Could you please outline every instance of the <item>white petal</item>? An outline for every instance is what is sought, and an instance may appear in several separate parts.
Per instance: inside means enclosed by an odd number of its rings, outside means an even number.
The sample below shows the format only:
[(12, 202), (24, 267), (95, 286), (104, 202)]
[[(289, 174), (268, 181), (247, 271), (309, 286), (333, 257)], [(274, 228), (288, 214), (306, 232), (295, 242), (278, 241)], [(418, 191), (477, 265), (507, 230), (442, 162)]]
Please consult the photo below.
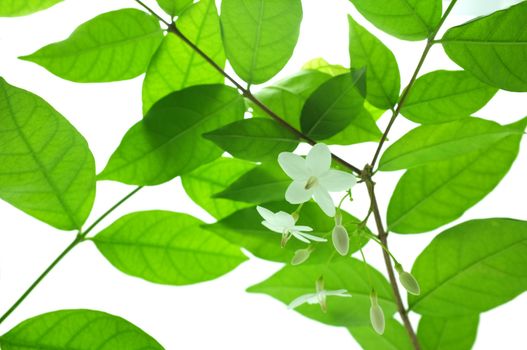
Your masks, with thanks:
[(274, 224), (267, 221), (262, 221), (262, 225), (269, 229), (270, 230), (274, 232), (281, 233), (283, 233), (284, 229), (285, 228), (275, 225)]
[(333, 217), (334, 216), (336, 211), (335, 208), (333, 201), (329, 194), (327, 190), (326, 190), (321, 186), (316, 186), (314, 190), (314, 199), (327, 216)]
[(276, 213), (275, 213), (271, 222), (275, 225), (285, 227), (283, 228), (288, 228), (294, 226), (295, 222), (294, 218), (289, 214), (285, 212), (281, 211)]
[(319, 183), (330, 192), (334, 192), (345, 191), (349, 189), (355, 185), (357, 181), (356, 177), (353, 174), (342, 171), (330, 169), (327, 173), (324, 174), (319, 177)]
[(306, 166), (306, 161), (304, 158), (292, 153), (288, 152), (283, 152), (279, 154), (278, 161), (281, 167), (286, 174), (290, 177), (295, 180), (307, 180), (309, 176)]
[(304, 203), (310, 200), (312, 194), (312, 190), (305, 190), (305, 181), (293, 181), (286, 191), (285, 198), (289, 203), (293, 204), (297, 204)]
[(301, 232), (295, 231), (291, 231), (291, 234), (296, 238), (301, 241), (305, 243), (309, 243), (311, 242), (300, 233)]
[(291, 227), (292, 230), (299, 231), (303, 231), (310, 232), (314, 230), (310, 227), (308, 226), (304, 226), (300, 225), (302, 226), (295, 226)]
[(307, 239), (314, 241), (321, 242), (326, 242), (327, 240), (327, 239), (317, 236), (313, 235), (303, 232), (296, 232), (300, 235), (301, 235)]
[(308, 171), (311, 175), (316, 176), (326, 173), (330, 169), (331, 165), (331, 153), (328, 147), (324, 144), (316, 144), (309, 152), (306, 158), (306, 163)]
[(274, 213), (271, 211), (263, 207), (259, 206), (257, 206), (257, 210), (260, 215), (267, 221), (273, 221)]
[(338, 289), (340, 290), (329, 291), (325, 291), (325, 294), (328, 296), (332, 296), (347, 297), (351, 297), (350, 293), (349, 295), (347, 291), (348, 290), (342, 289)]
[(316, 298), (316, 294), (305, 294), (307, 295), (303, 295), (293, 300), (288, 306), (289, 309), (293, 309), (307, 302), (308, 303), (312, 303), (313, 298)]

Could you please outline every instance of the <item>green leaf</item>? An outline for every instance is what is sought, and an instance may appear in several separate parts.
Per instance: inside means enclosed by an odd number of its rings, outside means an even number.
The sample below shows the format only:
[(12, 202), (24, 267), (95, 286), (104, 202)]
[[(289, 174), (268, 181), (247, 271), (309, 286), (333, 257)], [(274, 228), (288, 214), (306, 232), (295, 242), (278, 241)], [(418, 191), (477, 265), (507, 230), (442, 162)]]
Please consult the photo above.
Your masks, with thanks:
[(367, 93), (366, 98), (370, 103), (379, 108), (386, 109), (392, 108), (397, 102), (399, 98), (400, 86), (400, 77), (398, 65), (394, 55), (382, 42), (354, 20), (348, 15), (350, 36), (349, 47), (351, 63), (351, 68), (359, 69), (365, 66), (367, 73), (366, 79), (367, 89)]
[(390, 0), (382, 1), (360, 0), (350, 0), (361, 14), (369, 21), (378, 28), (398, 38), (406, 40), (420, 40), (428, 38), (438, 25), (440, 21), (442, 13), (442, 0)]
[(461, 119), (450, 122), (439, 124), (423, 125), (412, 130), (388, 148), (380, 159), (379, 169), (383, 171), (389, 171), (412, 168), (430, 163), (448, 159), (475, 151), (484, 149), (508, 136), (523, 133), (515, 129), (500, 125), (494, 122), (473, 117)]
[(48, 8), (63, 1), (64, 0), (2, 0), (0, 4), (0, 17), (12, 17), (28, 15)]
[[(286, 266), (265, 281), (249, 288), (248, 292), (268, 294), (282, 302), (289, 303), (299, 296), (315, 292), (315, 281), (323, 274), (325, 282), (325, 289), (330, 290), (346, 289), (352, 296), (347, 298), (343, 297), (328, 297), (327, 304), (327, 313), (322, 312), (319, 305), (310, 305), (304, 304), (295, 310), (310, 318), (329, 325), (349, 327), (370, 325), (369, 309), (370, 305), (369, 296), (373, 285), (378, 295), (379, 303), (383, 309), (385, 316), (389, 317), (395, 312), (396, 308), (390, 286), (382, 274), (369, 265), (365, 265), (362, 261), (350, 258), (329, 264)], [(371, 276), (371, 285), (368, 275)]]
[[(210, 224), (205, 227), (234, 244), (243, 247), (257, 257), (268, 260), (289, 263), (293, 257), (296, 250), (307, 247), (305, 244), (295, 239), (291, 239), (283, 249), (280, 244), (281, 235), (271, 231), (262, 225), (262, 218), (254, 207), (250, 207), (238, 211), (214, 224)], [(303, 205), (297, 225), (307, 225), (314, 229), (313, 234), (330, 239), (331, 232), (335, 224), (333, 219), (324, 214), (314, 202), (308, 202)], [(350, 252), (354, 252), (367, 243), (366, 235), (360, 235), (357, 231), (360, 220), (343, 211), (343, 224), (350, 235)], [(327, 262), (330, 256), (334, 256), (334, 259), (348, 259), (348, 257), (335, 256), (335, 247), (329, 242), (320, 244), (314, 243), (315, 250), (304, 264), (321, 264)], [(285, 202), (265, 203), (264, 207), (274, 211), (292, 212), (297, 208)], [(366, 232), (371, 233), (367, 228)]]
[[(221, 84), (225, 81), (223, 75), (178, 37), (169, 33), (164, 39), (153, 57), (147, 70), (143, 86), (143, 112), (146, 113), (154, 103), (172, 92), (180, 90), (190, 86), (209, 84)], [(214, 0), (202, 0), (185, 11), (178, 19), (176, 23), (178, 29), (193, 43), (209, 56), (218, 65), (223, 68), (226, 60), (221, 37), (219, 18)]]
[[(393, 194), (388, 209), (387, 219), (390, 231), (402, 233), (414, 233), (431, 231), (460, 217), (466, 211), (482, 199), (493, 190), (506, 174), (512, 165), (518, 153), (522, 134), (509, 136), (475, 152), (434, 163), (414, 169), (410, 169), (400, 180)], [(527, 118), (509, 127), (520, 132), (524, 130), (527, 123)]]
[(230, 272), (246, 259), (238, 247), (231, 244), (220, 237), (202, 228), (203, 222), (189, 215), (164, 211), (147, 211), (133, 213), (122, 217), (91, 239), (109, 262), (122, 272), (156, 283), (171, 285), (186, 285), (211, 280)]
[(86, 310), (61, 310), (40, 315), (24, 321), (5, 334), (0, 337), (0, 345), (3, 350), (42, 350), (46, 349), (61, 350), (148, 350), (160, 350), (164, 349), (156, 340), (134, 325), (122, 318), (98, 311)]
[(209, 141), (203, 138), (202, 134), (229, 123), (243, 118), (245, 107), (243, 99), (235, 89), (221, 85), (205, 85), (192, 87), (172, 93), (155, 104), (150, 110), (144, 119), (132, 127), (124, 137), (116, 151), (112, 155), (106, 167), (99, 176), (99, 180), (114, 180), (129, 184), (142, 185), (157, 185), (189, 172), (221, 156), (222, 150)]
[(485, 17), (479, 18), (462, 25), (449, 29), (441, 40), (446, 53), (452, 60), (484, 82), (501, 89), (512, 91), (527, 91), (527, 72), (525, 68), (525, 57), (527, 53), (527, 33), (524, 29), (527, 15), (527, 2), (523, 2), (505, 10), (499, 11)]
[(278, 154), (282, 152), (291, 152), (296, 148), (299, 142), (298, 137), (286, 129), (280, 124), (274, 120), (259, 118), (246, 119), (229, 124), (221, 128), (205, 134), (204, 137), (212, 141), (217, 145), (235, 157), (253, 161), (276, 161)]
[(305, 63), (302, 68), (304, 70), (313, 70), (328, 74), (333, 77), (339, 75), (346, 73), (350, 71), (349, 69), (337, 64), (332, 64), (328, 63), (325, 59), (319, 57), (311, 60)]
[(471, 350), (476, 339), (479, 317), (478, 315), (470, 315), (468, 316), (453, 318), (439, 318), (431, 316), (423, 316), (419, 322), (418, 331), (418, 339), (423, 350)]
[(346, 128), (356, 116), (360, 114), (363, 109), (366, 82), (365, 71), (361, 69), (353, 72), (334, 77), (323, 84), (308, 98), (302, 110), (300, 122), (302, 131), (307, 135), (317, 140), (329, 138)]
[(484, 312), (509, 301), (527, 290), (527, 271), (525, 267), (527, 263), (527, 222), (510, 219), (483, 219), (466, 222), (449, 229), (438, 235), (420, 255), (413, 266), (412, 272), (421, 285), (421, 294), (417, 296), (409, 296), (409, 304), (411, 309), (421, 314), (447, 318), (458, 315), (464, 315)]
[(249, 203), (253, 203), (258, 204), (268, 202), (283, 200), (285, 195), (286, 190), (292, 181), (276, 163), (267, 163), (251, 170), (239, 178), (223, 191), (215, 195), (214, 198), (220, 198), (227, 199)]
[(157, 2), (162, 9), (168, 14), (172, 17), (177, 16), (178, 16), (184, 12), (184, 10), (191, 6), (193, 4), (193, 0), (157, 0)]
[(0, 162), (0, 198), (32, 216), (59, 229), (68, 230), (80, 229), (90, 213), (95, 197), (95, 161), (86, 141), (66, 119), (44, 100), (29, 92), (10, 85), (0, 77)]
[(345, 129), (328, 139), (324, 140), (325, 144), (344, 145), (348, 145), (371, 141), (378, 142), (382, 136), (382, 132), (375, 122), (374, 116), (368, 111), (369, 106), (365, 104), (364, 108), (359, 113)]
[(188, 196), (196, 203), (217, 219), (225, 217), (244, 207), (250, 206), (250, 204), (232, 201), (219, 198), (212, 198), (213, 195), (224, 190), (243, 174), (254, 168), (254, 164), (237, 159), (223, 157), (204, 165), (181, 177), (182, 184)]
[(348, 330), (356, 341), (361, 345), (362, 349), (367, 350), (412, 350), (413, 347), (408, 336), (408, 334), (404, 327), (397, 321), (392, 318), (386, 320), (386, 325), (384, 334), (380, 335), (374, 331), (374, 330), (370, 325), (359, 327), (349, 327)]
[(298, 39), (302, 17), (302, 5), (300, 0), (223, 0), (221, 6), (221, 22), (224, 45), (228, 60), (239, 77), (250, 84), (258, 84), (266, 82), (279, 72), (289, 60), (292, 55)]
[(163, 35), (158, 22), (155, 18), (141, 11), (134, 9), (122, 9), (100, 15), (81, 25), (66, 40), (48, 45), (30, 55), (21, 57), (22, 59), (39, 64), (55, 75), (71, 81), (84, 83), (91, 82), (107, 82), (124, 80), (134, 78), (145, 72), (152, 57), (161, 42)]
[(496, 93), (497, 89), (489, 86), (476, 79), (473, 75), (465, 71), (449, 71), (439, 70), (427, 74), (417, 79), (409, 93), (402, 107), (401, 112), (405, 117), (417, 123), (425, 124), (434, 123), (441, 123), (470, 116), (485, 106)]

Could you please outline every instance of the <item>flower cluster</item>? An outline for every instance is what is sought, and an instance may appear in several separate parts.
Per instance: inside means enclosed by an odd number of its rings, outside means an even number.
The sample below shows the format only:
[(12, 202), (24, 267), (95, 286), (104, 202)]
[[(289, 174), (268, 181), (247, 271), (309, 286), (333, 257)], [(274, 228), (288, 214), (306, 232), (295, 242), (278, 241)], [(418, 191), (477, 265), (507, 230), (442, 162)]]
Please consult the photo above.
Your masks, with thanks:
[[(281, 244), (283, 249), (292, 236), (309, 246), (296, 251), (291, 261), (291, 265), (298, 265), (307, 261), (315, 250), (315, 245), (327, 242), (327, 238), (316, 235), (312, 227), (297, 224), (303, 204), (313, 199), (326, 215), (334, 218), (335, 223), (331, 233), (331, 239), (336, 252), (342, 256), (348, 256), (350, 251), (350, 236), (343, 220), (341, 206), (346, 198), (351, 199), (351, 189), (357, 182), (357, 178), (352, 174), (331, 168), (332, 155), (328, 147), (323, 144), (315, 144), (305, 158), (290, 152), (282, 152), (278, 158), (278, 162), (282, 169), (292, 180), (285, 194), (285, 200), (291, 204), (299, 205), (296, 211), (289, 213), (282, 211), (274, 212), (258, 205), (257, 210), (263, 219), (262, 224), (270, 230), (282, 235)], [(293, 309), (305, 304), (319, 304), (322, 311), (327, 313), (327, 297), (352, 297), (346, 289), (328, 290), (324, 289), (324, 279), (322, 275), (315, 283), (315, 292), (299, 296), (289, 304), (289, 308)], [(383, 249), (387, 251), (394, 261), (401, 285), (410, 293), (416, 295), (420, 293), (419, 284), (411, 274), (405, 271), (385, 245), (375, 236), (363, 229), (369, 217), (371, 210), (366, 219), (357, 225), (357, 232), (378, 243)], [(383, 334), (385, 326), (383, 310), (379, 304), (377, 294), (372, 285), (370, 300), (371, 304), (370, 313), (370, 318), (373, 329), (379, 334)], [(330, 193), (335, 192), (345, 192), (344, 196), (336, 208)], [(364, 263), (367, 263), (361, 248), (360, 250)], [(366, 271), (370, 273), (368, 265)]]

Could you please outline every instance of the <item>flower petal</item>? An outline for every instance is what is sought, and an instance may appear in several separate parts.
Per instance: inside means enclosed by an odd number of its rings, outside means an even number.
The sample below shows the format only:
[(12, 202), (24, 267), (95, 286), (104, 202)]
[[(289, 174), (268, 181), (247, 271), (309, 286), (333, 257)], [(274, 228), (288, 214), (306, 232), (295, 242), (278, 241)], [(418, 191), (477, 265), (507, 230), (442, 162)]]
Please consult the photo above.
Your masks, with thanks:
[(286, 191), (285, 198), (289, 203), (293, 204), (297, 204), (304, 203), (310, 200), (312, 194), (312, 190), (305, 190), (305, 181), (293, 181)]
[(306, 158), (306, 165), (309, 173), (314, 176), (318, 176), (325, 173), (330, 169), (331, 165), (331, 153), (329, 149), (325, 144), (320, 143), (313, 146)]
[(328, 172), (319, 177), (319, 183), (330, 192), (334, 192), (345, 191), (349, 189), (355, 185), (357, 181), (356, 177), (353, 174), (342, 171), (330, 169)]
[(327, 216), (333, 217), (334, 216), (336, 211), (335, 208), (333, 201), (329, 194), (327, 190), (321, 186), (316, 186), (314, 190), (314, 199)]
[(274, 213), (271, 211), (263, 207), (259, 206), (256, 207), (258, 208), (256, 208), (259, 214), (267, 221), (273, 221)]
[(283, 227), (278, 226), (273, 224), (273, 223), (266, 221), (262, 221), (262, 225), (269, 229), (270, 230), (277, 233), (283, 233), (284, 230)]
[(298, 232), (299, 235), (301, 235), (307, 239), (318, 242), (327, 242), (327, 239), (314, 235), (309, 234), (304, 232)]
[(325, 291), (326, 296), (332, 296), (347, 297), (351, 297), (351, 295), (347, 292), (348, 291), (344, 289), (341, 289), (337, 290)]
[(312, 293), (310, 294), (306, 294), (299, 297), (293, 300), (288, 306), (289, 309), (293, 309), (305, 303), (312, 303), (313, 298), (315, 298), (318, 296), (317, 295)]
[(305, 231), (310, 232), (314, 230), (311, 227), (307, 226), (295, 226), (291, 227), (292, 230), (301, 231)]
[(302, 157), (290, 152), (283, 152), (279, 154), (278, 159), (279, 164), (285, 173), (294, 180), (307, 180), (309, 176), (306, 166), (306, 160)]
[(301, 241), (305, 243), (309, 243), (311, 242), (300, 233), (301, 232), (295, 231), (291, 231), (291, 234), (296, 238)]
[(286, 212), (281, 211), (276, 213), (275, 213), (271, 222), (275, 225), (284, 227), (285, 228), (289, 228), (295, 225), (295, 221), (291, 214), (286, 213)]

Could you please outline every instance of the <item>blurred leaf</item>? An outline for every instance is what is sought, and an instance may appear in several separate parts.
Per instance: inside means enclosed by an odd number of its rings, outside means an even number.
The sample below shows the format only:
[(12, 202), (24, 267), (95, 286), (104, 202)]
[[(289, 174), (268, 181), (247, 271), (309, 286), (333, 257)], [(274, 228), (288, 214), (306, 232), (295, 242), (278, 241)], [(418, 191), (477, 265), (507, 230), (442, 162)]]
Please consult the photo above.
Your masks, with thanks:
[(527, 70), (525, 70), (525, 57), (527, 53), (527, 31), (525, 31), (525, 20), (527, 16), (527, 2), (523, 2), (504, 10), (498, 11), (488, 16), (480, 18), (450, 29), (446, 32), (441, 41), (448, 56), (456, 63), (473, 74), (479, 79), (488, 84), (504, 90), (515, 91), (527, 91)]
[(419, 322), (418, 333), (418, 339), (423, 350), (471, 350), (476, 339), (479, 320), (479, 315), (470, 315), (468, 316), (453, 318), (439, 318), (431, 316), (423, 316)]
[(366, 90), (366, 73), (363, 69), (332, 78), (320, 86), (307, 100), (303, 107), (300, 122), (302, 131), (308, 136), (318, 140), (330, 138), (347, 127), (363, 110), (364, 98)]
[(388, 0), (382, 1), (360, 0), (350, 0), (361, 14), (369, 21), (378, 28), (398, 38), (406, 40), (422, 40), (427, 38), (439, 24), (442, 13), (442, 0)]
[(112, 155), (106, 167), (99, 176), (99, 180), (114, 180), (129, 184), (142, 185), (155, 185), (163, 183), (197, 168), (220, 157), (223, 151), (211, 142), (203, 138), (202, 134), (210, 131), (234, 121), (242, 119), (245, 111), (245, 107), (243, 99), (235, 89), (222, 85), (203, 85), (188, 88), (172, 93), (161, 100), (154, 105), (143, 120), (133, 126), (124, 137), (116, 151)]
[(75, 350), (111, 349), (116, 350), (160, 350), (164, 349), (157, 341), (136, 326), (121, 318), (103, 312), (88, 310), (61, 310), (36, 316), (24, 321), (5, 334), (0, 337), (0, 345), (3, 350), (28, 350), (32, 349)]
[(68, 230), (80, 229), (91, 211), (95, 196), (95, 161), (86, 141), (82, 136), (66, 119), (44, 100), (29, 92), (10, 85), (4, 80), (0, 78), (0, 161), (0, 198), (30, 215), (59, 229)]
[[(507, 173), (517, 156), (522, 135), (517, 134), (509, 136), (482, 149), (468, 154), (437, 162), (421, 167), (409, 170), (400, 180), (392, 196), (388, 209), (387, 220), (390, 231), (402, 233), (414, 233), (430, 231), (456, 219), (491, 192)], [(508, 127), (518, 131), (523, 131), (527, 123), (527, 118)]]
[(374, 331), (374, 329), (370, 325), (359, 327), (349, 327), (348, 330), (354, 338), (361, 346), (365, 350), (412, 350), (413, 348), (405, 328), (397, 321), (392, 318), (386, 320), (386, 325), (384, 334), (380, 335)]
[(500, 125), (494, 122), (473, 117), (460, 119), (450, 122), (439, 124), (423, 125), (412, 130), (397, 141), (386, 150), (380, 160), (379, 169), (383, 171), (389, 171), (412, 168), (434, 162), (450, 159), (454, 157), (485, 149), (510, 135), (518, 135), (524, 132), (516, 129)]
[(21, 57), (22, 59), (36, 63), (42, 66), (52, 73), (64, 79), (80, 83), (95, 82), (107, 82), (124, 80), (134, 78), (145, 72), (152, 57), (161, 42), (163, 35), (158, 22), (155, 18), (139, 10), (133, 9), (122, 9), (102, 14), (79, 26), (66, 40), (48, 45), (30, 55)]
[(359, 24), (353, 20), (352, 16), (348, 16), (349, 24), (349, 47), (351, 63), (351, 67), (357, 69), (365, 67), (367, 73), (366, 77), (367, 91), (366, 99), (373, 105), (382, 109), (390, 109), (396, 104), (399, 98), (400, 86), (400, 77), (398, 65), (394, 55), (383, 43)]
[(509, 301), (527, 290), (527, 271), (525, 267), (527, 263), (527, 222), (510, 219), (481, 219), (463, 223), (447, 230), (436, 237), (417, 259), (411, 271), (421, 286), (421, 295), (409, 297), (410, 309), (424, 315), (449, 318), (455, 316), (479, 313), (489, 310)]
[(481, 82), (471, 74), (465, 71), (449, 71), (439, 70), (424, 75), (416, 80), (403, 105), (401, 112), (405, 117), (417, 123), (425, 124), (446, 122), (469, 116), (484, 107), (496, 93), (498, 90)]
[(254, 164), (234, 158), (223, 158), (223, 157), (204, 165), (181, 177), (182, 184), (187, 194), (193, 201), (204, 209), (216, 219), (220, 219), (229, 215), (238, 210), (251, 205), (246, 203), (236, 202), (219, 198), (212, 198), (213, 195), (224, 190), (238, 178), (250, 170), (254, 168)]
[(328, 63), (325, 59), (321, 58), (315, 58), (305, 63), (302, 69), (305, 70), (312, 70), (317, 71), (334, 76), (341, 75), (350, 71), (349, 69), (342, 66), (343, 65), (332, 64)]
[[(153, 104), (170, 93), (191, 86), (209, 84), (223, 84), (224, 76), (213, 67), (186, 43), (176, 36), (169, 33), (164, 39), (151, 61), (146, 74), (143, 86), (143, 112), (146, 114)], [(225, 64), (225, 54), (223, 50), (219, 20), (214, 0), (202, 0), (186, 10), (178, 19), (176, 23), (178, 29), (193, 43), (202, 50), (222, 68)]]
[(28, 15), (48, 8), (63, 1), (64, 0), (2, 0), (0, 3), (0, 17), (12, 17)]
[[(210, 230), (234, 244), (241, 246), (246, 249), (257, 257), (268, 260), (289, 263), (293, 257), (296, 250), (306, 248), (306, 244), (292, 238), (283, 249), (280, 244), (281, 235), (271, 231), (262, 225), (263, 218), (259, 214), (255, 207), (250, 207), (238, 211), (214, 224), (206, 225), (205, 228)], [(323, 264), (333, 255), (335, 260), (348, 259), (335, 254), (335, 249), (330, 241), (331, 232), (335, 224), (333, 219), (324, 214), (315, 202), (308, 202), (303, 205), (297, 225), (306, 225), (314, 229), (313, 234), (328, 238), (328, 243), (314, 243), (315, 249), (308, 260), (303, 264)], [(360, 220), (343, 211), (343, 224), (350, 235), (350, 252), (358, 251), (360, 247), (366, 244), (368, 240), (364, 234), (360, 236), (357, 231)], [(266, 203), (264, 207), (275, 212), (282, 211), (291, 213), (297, 208), (283, 201), (282, 202)], [(371, 233), (367, 228), (365, 231)]]
[(212, 141), (217, 145), (235, 157), (253, 161), (276, 161), (279, 153), (284, 152), (292, 152), (297, 146), (299, 142), (298, 137), (285, 128), (275, 120), (260, 118), (251, 118), (235, 122), (218, 129), (205, 134), (204, 137)]
[(285, 65), (292, 55), (298, 39), (302, 17), (302, 5), (300, 0), (255, 0), (251, 1), (241, 0), (223, 0), (221, 6), (221, 20), (224, 45), (228, 60), (237, 74), (249, 84), (258, 84), (266, 82), (278, 73)]
[(126, 215), (115, 222), (91, 239), (111, 264), (124, 273), (144, 279), (151, 282), (170, 285), (186, 285), (211, 280), (223, 275), (231, 271), (246, 259), (238, 247), (231, 244), (222, 238), (202, 228), (203, 222), (189, 215), (164, 211), (144, 211)]
[(369, 296), (372, 289), (369, 276), (378, 295), (379, 303), (383, 309), (385, 316), (388, 318), (395, 313), (396, 307), (390, 286), (382, 274), (369, 265), (365, 265), (362, 261), (350, 258), (329, 264), (286, 266), (268, 279), (249, 288), (248, 292), (267, 294), (284, 303), (289, 303), (299, 296), (315, 292), (315, 281), (323, 274), (325, 282), (325, 289), (330, 290), (346, 289), (353, 297), (328, 297), (327, 304), (327, 313), (322, 312), (320, 306), (304, 304), (296, 309), (300, 314), (329, 325), (349, 327), (366, 326), (370, 324), (370, 318), (369, 314), (370, 302)]
[(193, 4), (193, 0), (157, 0), (157, 2), (162, 9), (168, 14), (172, 17), (177, 16), (178, 16), (183, 13), (183, 11), (189, 7)]

